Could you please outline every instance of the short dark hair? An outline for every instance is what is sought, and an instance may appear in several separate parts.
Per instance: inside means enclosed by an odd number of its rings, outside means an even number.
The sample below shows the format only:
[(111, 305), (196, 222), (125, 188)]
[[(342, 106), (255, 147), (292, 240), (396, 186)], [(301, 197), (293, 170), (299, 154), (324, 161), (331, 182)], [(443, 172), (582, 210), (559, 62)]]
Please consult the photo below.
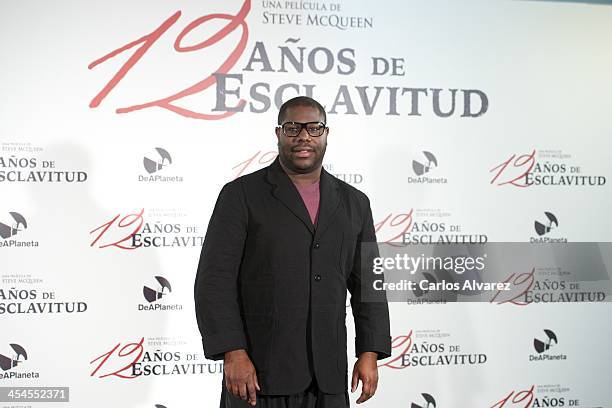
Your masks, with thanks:
[(297, 96), (283, 103), (279, 110), (278, 117), (278, 125), (282, 125), (287, 109), (298, 106), (306, 106), (318, 109), (320, 113), (323, 118), (323, 122), (326, 123), (326, 113), (322, 105), (318, 102), (312, 98), (307, 96)]

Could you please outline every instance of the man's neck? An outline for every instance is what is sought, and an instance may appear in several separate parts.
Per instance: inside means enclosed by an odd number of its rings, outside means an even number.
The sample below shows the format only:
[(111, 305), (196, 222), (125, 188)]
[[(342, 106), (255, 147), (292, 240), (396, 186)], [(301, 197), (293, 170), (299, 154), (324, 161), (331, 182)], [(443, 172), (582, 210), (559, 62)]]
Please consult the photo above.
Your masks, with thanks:
[(306, 173), (297, 173), (290, 170), (283, 164), (281, 160), (278, 161), (285, 172), (287, 174), (294, 184), (303, 185), (307, 185), (315, 183), (320, 180), (322, 166), (318, 166), (317, 168), (310, 172)]

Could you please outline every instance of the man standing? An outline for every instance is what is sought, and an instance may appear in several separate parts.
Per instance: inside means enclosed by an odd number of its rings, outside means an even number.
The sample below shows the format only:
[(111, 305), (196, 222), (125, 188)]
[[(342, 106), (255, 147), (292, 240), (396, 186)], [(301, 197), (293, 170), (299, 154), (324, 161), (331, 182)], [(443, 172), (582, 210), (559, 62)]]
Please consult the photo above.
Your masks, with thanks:
[(344, 408), (349, 406), (346, 339), (346, 290), (351, 293), (350, 303), (355, 323), (355, 353), (357, 360), (353, 370), (351, 388), (353, 393), (361, 380), (362, 392), (356, 403), (365, 401), (375, 394), (378, 381), (377, 360), (391, 356), (391, 342), (387, 301), (384, 292), (372, 292), (372, 259), (379, 255), (375, 244), (361, 245), (376, 240), (369, 200), (365, 194), (328, 173), (322, 166), (329, 131), (323, 107), (312, 98), (301, 96), (285, 102), (279, 110), (276, 132), (279, 155), (270, 166), (231, 181), (222, 188), (211, 217), (200, 257), (195, 285), (196, 315), (206, 358), (216, 360), (224, 359), (221, 407), (295, 407)]

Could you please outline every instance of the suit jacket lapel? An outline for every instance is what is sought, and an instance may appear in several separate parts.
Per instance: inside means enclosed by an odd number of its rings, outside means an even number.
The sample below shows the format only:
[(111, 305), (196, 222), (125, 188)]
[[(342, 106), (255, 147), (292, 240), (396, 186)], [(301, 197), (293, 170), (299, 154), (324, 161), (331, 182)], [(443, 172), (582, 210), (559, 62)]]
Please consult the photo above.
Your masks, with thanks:
[(267, 173), (267, 179), (274, 187), (271, 193), (284, 204), (295, 216), (299, 218), (308, 229), (315, 237), (316, 241), (320, 238), (332, 222), (340, 206), (340, 196), (338, 192), (338, 184), (334, 177), (322, 167), (320, 181), (320, 196), (319, 211), (316, 230), (311, 220), (306, 207), (296, 187), (280, 165), (278, 156), (268, 168)]
[(319, 212), (315, 234), (315, 240), (318, 240), (334, 220), (336, 213), (340, 207), (340, 196), (338, 192), (338, 184), (335, 178), (322, 167), (320, 181), (320, 197)]
[(289, 177), (285, 172), (280, 165), (278, 155), (269, 167), (268, 165), (267, 177), (268, 181), (274, 186), (272, 193), (279, 200), (296, 216), (302, 221), (312, 234), (314, 234), (314, 228), (306, 207), (297, 189)]

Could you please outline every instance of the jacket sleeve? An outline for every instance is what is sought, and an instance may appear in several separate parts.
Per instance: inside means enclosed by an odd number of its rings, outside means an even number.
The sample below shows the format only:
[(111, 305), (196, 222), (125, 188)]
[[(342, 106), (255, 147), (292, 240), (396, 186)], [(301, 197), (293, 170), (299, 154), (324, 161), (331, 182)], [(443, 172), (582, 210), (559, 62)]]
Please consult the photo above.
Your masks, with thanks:
[(201, 334), (205, 358), (215, 360), (222, 360), (226, 351), (248, 348), (239, 307), (237, 281), (247, 233), (248, 214), (241, 184), (236, 180), (225, 185), (219, 195), (209, 222), (199, 260), (194, 288), (195, 310), (198, 327)]
[(367, 351), (377, 352), (377, 359), (383, 359), (391, 356), (391, 341), (388, 305), (385, 291), (374, 290), (373, 285), (375, 279), (383, 279), (383, 275), (375, 275), (372, 270), (374, 258), (379, 256), (369, 199), (365, 195), (365, 201), (362, 218), (363, 222), (361, 231), (358, 238), (353, 267), (347, 285), (351, 296), (350, 301), (355, 324), (355, 353), (356, 357)]

